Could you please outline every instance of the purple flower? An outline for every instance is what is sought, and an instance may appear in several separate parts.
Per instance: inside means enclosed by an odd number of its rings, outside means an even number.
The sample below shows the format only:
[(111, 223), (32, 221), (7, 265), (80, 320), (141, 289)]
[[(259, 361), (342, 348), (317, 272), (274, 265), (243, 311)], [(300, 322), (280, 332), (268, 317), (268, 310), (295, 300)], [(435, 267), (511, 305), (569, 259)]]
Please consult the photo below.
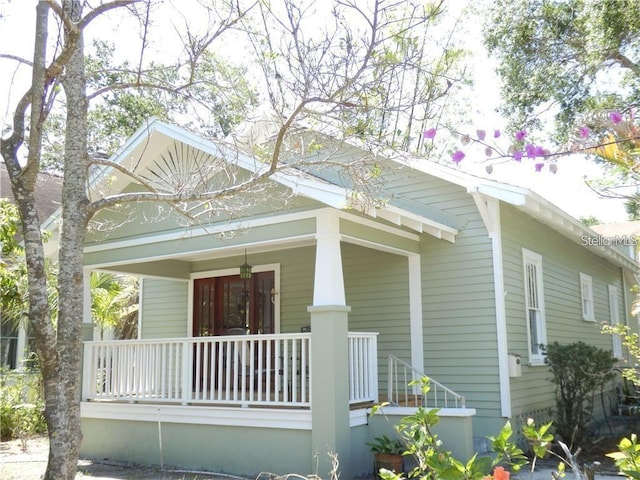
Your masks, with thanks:
[(536, 163), (535, 166), (535, 171), (540, 173), (544, 166), (544, 163)]
[(532, 159), (536, 157), (536, 147), (532, 144), (526, 144), (525, 147), (526, 154), (528, 158), (532, 158)]
[(486, 146), (484, 152), (487, 157), (489, 157), (493, 155), (493, 148), (489, 146)]
[(535, 149), (535, 156), (542, 157), (543, 157), (549, 154), (548, 153), (544, 148), (540, 146), (536, 146)]
[(579, 133), (579, 134), (581, 138), (586, 138), (588, 137), (590, 133), (590, 129), (588, 127), (584, 126), (580, 128)]
[(478, 129), (476, 132), (478, 140), (483, 141), (485, 140), (486, 136), (486, 131), (481, 129)]
[(520, 130), (515, 133), (515, 137), (516, 141), (520, 142), (521, 141), (527, 136), (527, 134), (526, 130)]
[(501, 135), (501, 133), (499, 129), (498, 129), (494, 130), (494, 132), (493, 137), (495, 138), (499, 138)]
[(452, 161), (457, 164), (461, 161), (462, 161), (465, 156), (464, 152), (457, 150), (452, 155)]
[(435, 128), (431, 128), (423, 132), (423, 138), (428, 139), (433, 139), (436, 135), (437, 131)]
[(611, 121), (615, 124), (617, 124), (621, 122), (622, 120), (622, 116), (619, 112), (615, 111), (609, 113), (609, 117)]
[(556, 163), (551, 163), (549, 166), (551, 173), (555, 174), (557, 171), (558, 167)]
[(513, 157), (515, 161), (520, 162), (522, 162), (521, 161), (523, 157), (523, 152), (519, 150), (518, 150), (513, 153)]

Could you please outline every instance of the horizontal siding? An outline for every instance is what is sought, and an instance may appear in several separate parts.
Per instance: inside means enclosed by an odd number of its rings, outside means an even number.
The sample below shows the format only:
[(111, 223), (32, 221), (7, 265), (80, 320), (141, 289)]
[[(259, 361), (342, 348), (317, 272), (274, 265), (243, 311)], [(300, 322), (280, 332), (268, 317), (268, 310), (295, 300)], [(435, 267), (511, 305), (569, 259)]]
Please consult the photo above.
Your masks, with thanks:
[[(511, 379), (512, 408), (514, 416), (537, 410), (553, 407), (555, 402), (554, 385), (550, 383), (548, 366), (528, 366), (528, 343), (526, 321), (522, 247), (542, 255), (543, 281), (547, 342), (558, 341), (561, 345), (581, 341), (606, 349), (612, 349), (612, 337), (600, 333), (601, 323), (609, 320), (608, 284), (616, 285), (622, 293), (621, 270), (590, 251), (588, 247), (582, 247), (542, 224), (524, 215), (512, 207), (503, 206), (501, 210), (505, 284), (508, 343), (509, 352), (521, 355), (523, 363), (521, 377)], [(580, 284), (579, 275), (580, 271), (592, 276), (596, 322), (587, 322), (582, 319)], [(621, 311), (624, 305), (620, 297)]]
[(187, 299), (188, 283), (183, 281), (177, 281), (147, 278), (142, 280), (142, 300), (141, 339), (183, 337), (187, 335)]
[[(425, 183), (416, 182), (412, 188), (417, 188), (412, 197), (459, 219), (460, 229), (454, 244), (426, 235), (422, 236), (421, 245), (423, 312), (423, 333), (425, 341), (425, 372), (436, 380), (465, 396), (467, 405), (478, 410), (474, 422), (474, 435), (496, 434), (493, 427), (500, 416), (500, 395), (498, 370), (492, 252), (490, 240), (474, 201), (463, 188), (430, 177)], [(409, 184), (403, 187), (409, 195)]]
[(345, 291), (347, 304), (352, 308), (349, 317), (349, 331), (357, 331), (378, 332), (378, 358), (380, 385), (380, 391), (387, 391), (388, 355), (393, 354), (410, 363), (410, 322), (408, 286), (408, 258), (343, 243), (342, 247), (343, 267), (345, 274)]
[(278, 256), (281, 267), (281, 290), (280, 294), (281, 310), (281, 332), (299, 332), (302, 327), (310, 326), (310, 317), (307, 309), (313, 302), (314, 267), (315, 263), (315, 247), (305, 247), (279, 252)]

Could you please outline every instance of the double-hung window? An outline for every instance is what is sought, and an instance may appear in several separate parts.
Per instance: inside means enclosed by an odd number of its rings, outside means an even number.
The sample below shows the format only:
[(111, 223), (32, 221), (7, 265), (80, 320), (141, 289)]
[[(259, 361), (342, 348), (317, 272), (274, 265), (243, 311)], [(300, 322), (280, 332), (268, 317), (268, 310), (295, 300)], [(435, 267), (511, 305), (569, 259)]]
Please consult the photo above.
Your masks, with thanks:
[[(610, 312), (610, 325), (614, 328), (620, 321), (620, 308), (618, 290), (617, 286), (613, 285), (608, 285), (609, 306)], [(615, 358), (621, 359), (623, 354), (622, 349), (622, 341), (620, 336), (614, 333), (613, 338), (613, 349), (612, 353)]]
[(578, 274), (580, 278), (581, 294), (582, 314), (584, 321), (595, 321), (594, 307), (593, 294), (592, 277), (583, 273)]
[(523, 256), (525, 296), (529, 348), (529, 362), (532, 364), (540, 364), (544, 363), (544, 353), (543, 349), (546, 344), (546, 334), (544, 304), (542, 257), (538, 254), (529, 250), (523, 249)]

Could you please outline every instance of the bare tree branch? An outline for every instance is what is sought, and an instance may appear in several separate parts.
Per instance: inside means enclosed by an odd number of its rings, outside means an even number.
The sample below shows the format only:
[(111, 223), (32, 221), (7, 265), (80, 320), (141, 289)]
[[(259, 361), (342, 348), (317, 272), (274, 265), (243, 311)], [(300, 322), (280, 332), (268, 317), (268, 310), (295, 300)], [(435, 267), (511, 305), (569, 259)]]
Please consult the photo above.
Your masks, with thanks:
[(89, 23), (108, 11), (118, 8), (127, 6), (145, 1), (146, 0), (115, 0), (110, 2), (104, 3), (94, 8), (78, 22), (78, 28), (82, 30), (87, 27)]
[(33, 65), (34, 64), (30, 61), (21, 57), (15, 55), (9, 54), (4, 54), (0, 53), (0, 58), (2, 58), (14, 60), (21, 64), (23, 64), (32, 67)]

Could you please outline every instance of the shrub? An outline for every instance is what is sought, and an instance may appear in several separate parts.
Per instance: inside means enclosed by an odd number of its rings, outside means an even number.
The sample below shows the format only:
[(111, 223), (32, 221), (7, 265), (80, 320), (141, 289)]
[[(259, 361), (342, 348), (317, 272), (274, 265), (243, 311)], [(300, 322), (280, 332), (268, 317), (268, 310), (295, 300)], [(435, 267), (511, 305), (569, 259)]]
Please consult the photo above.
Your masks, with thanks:
[(10, 439), (21, 439), (25, 449), (27, 439), (34, 434), (46, 432), (46, 423), (43, 415), (44, 405), (40, 377), (39, 373), (5, 372), (1, 374), (0, 395), (0, 433), (3, 440)]
[(556, 341), (546, 346), (546, 360), (553, 376), (551, 380), (556, 386), (556, 408), (554, 425), (557, 433), (571, 446), (581, 443), (585, 439), (587, 426), (593, 417), (593, 397), (604, 388), (604, 384), (614, 376), (612, 369), (616, 361), (611, 352), (582, 342), (562, 345)]

